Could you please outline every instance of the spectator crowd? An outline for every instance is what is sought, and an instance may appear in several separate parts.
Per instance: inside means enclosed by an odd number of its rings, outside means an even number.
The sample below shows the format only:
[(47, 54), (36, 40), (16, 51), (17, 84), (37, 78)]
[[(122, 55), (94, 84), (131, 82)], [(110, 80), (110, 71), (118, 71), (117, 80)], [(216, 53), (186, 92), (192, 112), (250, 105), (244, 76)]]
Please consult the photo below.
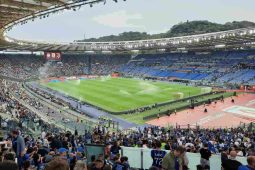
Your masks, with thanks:
[[(37, 112), (41, 113), (49, 120), (60, 122), (66, 118), (60, 111), (53, 108), (23, 92), (20, 83), (0, 79), (0, 112), (8, 115), (11, 119), (0, 118), (0, 123), (3, 136), (0, 149), (0, 170), (34, 170), (99, 170), (127, 170), (131, 169), (128, 158), (124, 155), (120, 155), (121, 146), (128, 147), (146, 148), (151, 149), (152, 165), (151, 170), (165, 169), (166, 170), (183, 170), (188, 169), (189, 165), (187, 153), (196, 153), (201, 155), (201, 160), (198, 169), (209, 169), (210, 165), (210, 158), (213, 154), (217, 154), (221, 155), (222, 168), (225, 170), (255, 170), (255, 134), (252, 126), (248, 127), (231, 128), (223, 129), (173, 129), (157, 127), (141, 127), (130, 130), (113, 132), (101, 125), (97, 125), (91, 129), (82, 129), (82, 122), (77, 122), (74, 120), (63, 122), (63, 124), (73, 129), (74, 133), (51, 125), (39, 117)], [(90, 59), (86, 57), (75, 56), (71, 57), (63, 57), (62, 62), (45, 62), (41, 57), (35, 56), (0, 56), (0, 72), (2, 76), (6, 76), (10, 78), (17, 78), (22, 80), (31, 78), (55, 76), (70, 76), (84, 74), (88, 73), (104, 75), (110, 74), (115, 70), (121, 70), (130, 59), (127, 55), (120, 60), (117, 56), (113, 57), (101, 56)], [(105, 145), (104, 153), (87, 157), (86, 152), (86, 144)], [(40, 134), (31, 134), (23, 122), (28, 120), (33, 121), (40, 129)], [(235, 159), (238, 156), (247, 157), (247, 165), (243, 165)], [(12, 122), (14, 119), (18, 122), (16, 127)], [(139, 58), (147, 65), (154, 66), (153, 64), (146, 64), (143, 58)], [(91, 71), (88, 65), (91, 61)], [(137, 63), (132, 65), (132, 66), (137, 67)], [(173, 64), (172, 69), (175, 68)]]
[[(125, 170), (130, 169), (128, 158), (124, 155), (120, 155), (121, 146), (131, 147), (146, 148), (152, 149), (151, 156), (153, 160), (152, 164), (152, 168), (156, 169), (161, 168), (168, 170), (175, 170), (188, 169), (189, 165), (189, 161), (186, 154), (188, 152), (201, 154), (201, 160), (199, 168), (205, 169), (210, 167), (210, 157), (214, 154), (220, 154), (222, 159), (222, 166), (225, 170), (232, 169), (237, 169), (241, 170), (241, 163), (236, 160), (236, 156), (246, 156), (250, 169), (255, 168), (254, 133), (243, 128), (229, 129), (217, 129), (213, 130), (203, 129), (168, 129), (156, 127), (150, 127), (134, 130), (127, 132), (110, 132), (98, 126), (91, 131), (87, 131), (83, 133), (76, 131), (73, 135), (71, 132), (61, 133), (48, 133), (44, 131), (37, 137), (24, 133), (22, 127), (14, 130), (9, 134), (6, 137), (1, 148), (1, 160), (0, 167), (5, 166), (6, 162), (14, 164), (21, 169), (44, 169), (48, 170), (59, 169), (76, 169), (83, 166), (83, 169), (99, 170), (108, 169), (120, 169)], [(98, 155), (94, 155), (89, 158), (86, 157), (86, 144), (95, 144), (99, 145), (104, 144), (105, 148), (104, 153)], [(168, 153), (165, 151), (171, 151)]]

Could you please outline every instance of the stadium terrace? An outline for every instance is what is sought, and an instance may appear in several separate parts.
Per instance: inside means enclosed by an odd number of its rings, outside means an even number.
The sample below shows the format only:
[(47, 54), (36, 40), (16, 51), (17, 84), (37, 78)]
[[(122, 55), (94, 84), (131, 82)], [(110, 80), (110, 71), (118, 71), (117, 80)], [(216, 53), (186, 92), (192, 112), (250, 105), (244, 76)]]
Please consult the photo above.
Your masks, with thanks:
[[(8, 32), (17, 27), (39, 19), (46, 19), (53, 15), (62, 13), (68, 10), (74, 12), (85, 6), (92, 8), (101, 4), (106, 5), (110, 0), (14, 0), (10, 1), (1, 1), (0, 10), (0, 170), (133, 170), (137, 169), (156, 170), (255, 170), (255, 129), (254, 125), (255, 115), (255, 23), (247, 21), (235, 21), (224, 24), (212, 23), (208, 21), (189, 21), (175, 25), (167, 33), (153, 34), (134, 32), (127, 32), (122, 34), (74, 41), (70, 43), (53, 43), (37, 41), (28, 41), (8, 36)], [(120, 1), (114, 0), (116, 6)]]

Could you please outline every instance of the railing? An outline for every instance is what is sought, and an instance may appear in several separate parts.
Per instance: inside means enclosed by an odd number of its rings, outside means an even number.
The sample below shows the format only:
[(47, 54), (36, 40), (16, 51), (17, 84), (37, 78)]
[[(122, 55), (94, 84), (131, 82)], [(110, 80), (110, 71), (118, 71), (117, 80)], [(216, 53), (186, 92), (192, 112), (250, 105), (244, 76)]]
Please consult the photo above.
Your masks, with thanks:
[(25, 107), (32, 111), (34, 113), (42, 120), (45, 122), (46, 122), (51, 125), (63, 130), (64, 128), (66, 132), (67, 130), (71, 132), (74, 132), (74, 129), (67, 128), (65, 124), (60, 124), (60, 122), (55, 121), (57, 120), (50, 119), (45, 115), (46, 114), (34, 108), (28, 104), (24, 102), (25, 101), (19, 99), (17, 96), (13, 95), (12, 94), (13, 99), (17, 101)]
[[(134, 168), (145, 169), (149, 169), (150, 166), (151, 168), (152, 162), (151, 153), (151, 149), (138, 148), (122, 147), (121, 153), (123, 154), (121, 155), (127, 156), (129, 159), (130, 166)], [(198, 169), (195, 167), (200, 164), (200, 154), (198, 153), (187, 153), (187, 155), (189, 162), (189, 166), (190, 170), (194, 170)], [(210, 165), (212, 170), (220, 170), (221, 168), (221, 156), (219, 155), (212, 155), (212, 157), (210, 159)], [(238, 157), (237, 160), (241, 162), (243, 164), (247, 164), (246, 161), (246, 157)]]
[(0, 141), (2, 137), (13, 130), (20, 126), (20, 122), (22, 126), (22, 131), (27, 134), (34, 134), (32, 135), (37, 136), (39, 133), (40, 135), (41, 129), (40, 131), (41, 126), (39, 126), (39, 124), (34, 122), (33, 120), (27, 119), (23, 119), (21, 120), (11, 116), (11, 115), (8, 114), (3, 112), (2, 114), (0, 111), (0, 130), (3, 130), (1, 131), (0, 132)]
[(242, 122), (241, 121), (239, 127), (243, 128), (247, 128), (250, 132), (251, 131), (255, 128), (255, 122), (246, 123)]
[(6, 76), (2, 75), (0, 75), (0, 78), (3, 79), (14, 81), (21, 82), (24, 80), (22, 79), (20, 79)]
[[(121, 155), (123, 156), (127, 156), (130, 167), (134, 168), (143, 169), (148, 169), (152, 166), (151, 149), (144, 148), (130, 147), (121, 147)], [(104, 150), (102, 145), (86, 145), (86, 155), (88, 159), (92, 155), (98, 156), (100, 154), (104, 154)], [(196, 170), (198, 165), (200, 164), (200, 159), (201, 157), (199, 153), (187, 153), (187, 158), (188, 156), (189, 163), (188, 167), (192, 170)], [(213, 170), (220, 170), (221, 168), (221, 156), (218, 154), (216, 154), (211, 156), (210, 161), (210, 168)], [(246, 159), (248, 158), (244, 157), (237, 157), (237, 160), (241, 162), (243, 164), (247, 164)], [(170, 151), (165, 151), (168, 152)]]
[[(203, 94), (196, 96), (194, 96), (182, 99), (173, 101), (168, 103), (165, 103), (157, 106), (164, 106), (170, 104), (172, 105), (177, 103), (187, 101), (193, 99), (199, 99), (201, 97), (209, 97), (205, 99), (201, 99), (201, 101), (196, 102), (195, 101), (194, 106), (202, 105), (204, 103), (208, 103), (209, 99), (212, 102), (216, 100), (219, 100), (223, 98), (221, 97), (223, 96), (224, 99), (224, 91), (220, 91), (216, 92), (212, 92)], [(185, 105), (169, 109), (165, 111), (161, 111), (160, 113), (156, 113), (148, 116), (143, 117), (143, 120), (150, 120), (156, 118), (157, 118), (158, 114), (160, 115), (158, 116), (164, 116), (169, 114), (170, 113), (174, 113), (175, 111), (179, 111), (184, 110), (190, 108), (191, 104), (192, 103), (186, 103)], [(210, 97), (211, 95), (216, 94), (220, 94), (222, 93), (222, 96), (220, 96), (214, 97)]]
[(84, 123), (85, 121), (86, 125), (90, 125), (91, 127), (89, 128), (92, 128), (94, 124), (98, 123), (97, 122), (90, 118), (86, 116), (84, 116), (77, 112), (68, 108), (64, 109), (62, 108), (64, 107), (56, 103), (52, 102), (49, 100), (45, 98), (39, 94), (37, 94), (35, 90), (34, 92), (33, 89), (25, 83), (24, 82), (23, 86), (27, 93), (28, 93), (40, 100), (41, 102), (47, 105), (51, 105), (52, 106), (57, 110), (61, 110), (63, 114), (66, 114), (64, 115), (73, 117), (77, 118), (80, 118)]
[[(128, 161), (130, 165), (130, 167), (134, 168), (143, 169), (148, 169), (152, 166), (151, 149), (144, 148), (126, 147), (121, 147), (121, 155), (126, 156), (128, 157)], [(93, 155), (97, 156), (100, 154), (104, 154), (105, 145), (102, 145), (86, 144), (85, 147), (85, 153), (88, 160), (89, 162), (89, 158)], [(189, 164), (188, 166), (190, 170), (196, 170), (198, 165), (200, 164), (200, 157), (201, 157), (199, 153), (187, 153), (188, 161), (189, 159)], [(210, 168), (213, 170), (220, 170), (221, 168), (221, 156), (217, 154), (218, 155), (212, 155), (210, 159)], [(247, 164), (246, 157), (237, 157), (237, 160), (243, 164)], [(4, 145), (7, 143), (3, 142), (0, 142), (0, 144)], [(165, 151), (168, 152), (170, 151)]]

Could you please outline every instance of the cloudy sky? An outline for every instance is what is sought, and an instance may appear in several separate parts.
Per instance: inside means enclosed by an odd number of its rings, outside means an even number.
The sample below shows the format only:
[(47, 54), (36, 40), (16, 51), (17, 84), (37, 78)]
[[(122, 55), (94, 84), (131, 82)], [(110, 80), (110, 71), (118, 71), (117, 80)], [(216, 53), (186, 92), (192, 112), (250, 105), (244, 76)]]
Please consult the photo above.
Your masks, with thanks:
[(255, 22), (255, 0), (125, 0), (127, 1), (119, 0), (118, 4), (111, 0), (107, 0), (107, 4), (95, 4), (91, 9), (89, 6), (85, 6), (77, 11), (66, 11), (60, 14), (52, 16), (48, 18), (35, 20), (34, 22), (30, 22), (25, 25), (17, 27), (8, 33), (9, 36), (19, 39), (30, 40), (34, 40), (56, 42), (71, 42), (74, 40), (83, 39), (84, 35), (87, 38), (98, 37), (106, 35), (117, 34), (126, 31), (138, 31), (152, 33), (158, 33), (165, 32), (171, 28), (174, 25), (181, 22), (196, 20), (208, 20), (213, 22), (222, 23), (233, 21), (237, 21), (246, 20)]

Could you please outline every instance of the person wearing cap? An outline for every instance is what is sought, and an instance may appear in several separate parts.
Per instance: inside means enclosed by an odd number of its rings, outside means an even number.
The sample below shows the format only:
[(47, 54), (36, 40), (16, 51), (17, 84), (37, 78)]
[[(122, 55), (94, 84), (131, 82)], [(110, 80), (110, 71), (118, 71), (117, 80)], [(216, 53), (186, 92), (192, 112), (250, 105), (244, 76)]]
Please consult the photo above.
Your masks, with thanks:
[(67, 156), (67, 152), (69, 151), (65, 148), (59, 148), (58, 151), (60, 157), (62, 158), (66, 158)]
[(162, 161), (162, 164), (161, 165), (163, 170), (182, 170), (182, 157), (185, 151), (185, 150), (186, 149), (181, 146), (177, 147), (173, 152), (169, 152), (169, 153), (165, 155)]

